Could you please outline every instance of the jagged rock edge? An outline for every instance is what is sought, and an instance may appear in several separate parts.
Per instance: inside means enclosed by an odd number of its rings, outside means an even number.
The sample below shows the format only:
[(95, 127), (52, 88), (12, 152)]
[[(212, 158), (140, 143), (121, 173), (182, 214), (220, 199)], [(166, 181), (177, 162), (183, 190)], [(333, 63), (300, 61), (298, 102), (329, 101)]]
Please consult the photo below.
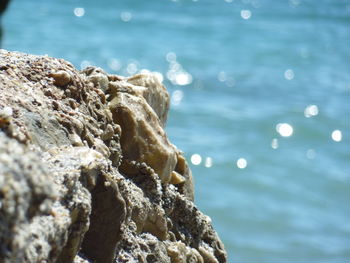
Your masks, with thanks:
[[(1, 247), (0, 263), (24, 260), (37, 263), (39, 259), (51, 262), (113, 262), (139, 261), (144, 262), (186, 262), (191, 259), (195, 262), (226, 262), (226, 254), (223, 245), (211, 225), (210, 220), (193, 205), (193, 186), (190, 171), (180, 151), (169, 142), (163, 130), (169, 105), (169, 97), (164, 87), (151, 75), (138, 75), (128, 78), (107, 74), (98, 68), (89, 68), (80, 73), (70, 64), (63, 60), (11, 52), (1, 51), (0, 80), (4, 84), (0, 96), (0, 128), (6, 136), (2, 137), (3, 142), (14, 144), (13, 148), (39, 156), (35, 161), (49, 171), (46, 175), (48, 183), (56, 186), (58, 190), (56, 198), (40, 196), (46, 208), (51, 201), (51, 207), (46, 214), (41, 211), (34, 213), (34, 219), (52, 222), (52, 235), (50, 240), (43, 240), (38, 237), (16, 255)], [(146, 149), (149, 155), (135, 154), (124, 144), (120, 145), (124, 125), (116, 120), (115, 113), (119, 107), (134, 112), (128, 106), (115, 99), (125, 96), (144, 111), (146, 125), (151, 118), (153, 123), (146, 128), (146, 136), (154, 136), (153, 142), (160, 142), (159, 157), (153, 155), (154, 147), (150, 151), (143, 142), (136, 143), (139, 152)], [(39, 253), (32, 249), (35, 240), (39, 243), (47, 244), (48, 253)], [(12, 231), (7, 240), (7, 246), (11, 247), (18, 236), (18, 232)], [(66, 220), (59, 229), (56, 218), (60, 216)], [(23, 217), (22, 221), (31, 226), (33, 220)], [(4, 233), (0, 231), (0, 238), (5, 239)], [(167, 160), (159, 164), (155, 160)], [(6, 94), (4, 87), (12, 92)], [(135, 142), (130, 142), (131, 147), (135, 147)], [(2, 206), (0, 212), (6, 214)], [(7, 168), (11, 171), (11, 162)]]

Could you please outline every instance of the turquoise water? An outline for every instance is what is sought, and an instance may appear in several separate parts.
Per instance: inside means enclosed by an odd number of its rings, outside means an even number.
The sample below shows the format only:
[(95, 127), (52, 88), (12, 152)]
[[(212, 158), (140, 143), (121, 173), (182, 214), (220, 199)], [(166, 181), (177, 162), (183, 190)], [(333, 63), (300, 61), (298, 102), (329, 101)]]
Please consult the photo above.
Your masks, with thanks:
[(229, 253), (229, 262), (246, 263), (257, 262), (280, 263), (311, 262), (350, 263), (350, 64), (350, 2), (345, 0), (242, 0), (154, 1), (118, 0), (85, 1), (81, 0), (14, 0), (3, 19), (6, 30), (3, 48), (37, 54), (46, 54), (67, 59), (79, 68), (90, 64), (102, 67), (111, 73), (126, 75), (145, 69), (160, 72), (172, 95), (172, 105), (167, 128), (171, 140), (184, 151), (191, 164), (196, 183), (196, 204), (211, 217)]

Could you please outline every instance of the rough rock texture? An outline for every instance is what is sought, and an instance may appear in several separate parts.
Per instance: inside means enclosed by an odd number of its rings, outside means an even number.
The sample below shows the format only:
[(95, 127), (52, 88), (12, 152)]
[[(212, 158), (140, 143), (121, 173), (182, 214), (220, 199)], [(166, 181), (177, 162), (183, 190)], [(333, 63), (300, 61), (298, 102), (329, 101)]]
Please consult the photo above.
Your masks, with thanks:
[(79, 73), (70, 63), (60, 59), (29, 55), (1, 50), (0, 55), (0, 263), (19, 262), (107, 262), (226, 262), (226, 251), (211, 224), (210, 218), (202, 214), (193, 203), (193, 186), (191, 172), (181, 152), (169, 142), (164, 130), (169, 104), (169, 96), (164, 86), (152, 74), (138, 75), (127, 78), (106, 74), (102, 69), (90, 67)]

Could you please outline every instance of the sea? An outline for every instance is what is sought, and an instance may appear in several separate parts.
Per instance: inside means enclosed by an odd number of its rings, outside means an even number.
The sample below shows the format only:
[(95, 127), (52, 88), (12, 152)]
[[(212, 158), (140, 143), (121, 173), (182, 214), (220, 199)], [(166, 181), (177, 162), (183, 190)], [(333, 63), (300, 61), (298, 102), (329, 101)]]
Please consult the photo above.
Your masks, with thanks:
[(228, 252), (228, 263), (350, 263), (350, 0), (152, 0), (148, 1), (126, 0), (12, 0), (2, 19), (4, 30), (2, 49), (62, 58), (72, 62), (79, 70), (90, 65), (101, 67), (107, 72), (126, 76), (141, 72), (154, 72), (166, 85), (171, 96), (171, 105), (167, 125), (167, 133), (171, 141), (183, 151), (191, 167), (195, 182), (195, 204), (210, 217)]

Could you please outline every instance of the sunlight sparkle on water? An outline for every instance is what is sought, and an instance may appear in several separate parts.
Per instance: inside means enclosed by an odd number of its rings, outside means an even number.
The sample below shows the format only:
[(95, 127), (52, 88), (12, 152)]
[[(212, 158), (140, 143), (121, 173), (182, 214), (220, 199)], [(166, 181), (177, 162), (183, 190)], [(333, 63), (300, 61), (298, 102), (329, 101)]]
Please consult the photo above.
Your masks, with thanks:
[(171, 97), (171, 101), (174, 106), (176, 106), (180, 104), (183, 98), (183, 92), (180, 90), (176, 90), (172, 93)]
[(218, 74), (218, 80), (221, 82), (223, 82), (227, 80), (227, 75), (225, 71), (220, 71)]
[(241, 169), (243, 169), (247, 167), (247, 160), (244, 158), (239, 158), (236, 163), (237, 167)]
[(169, 63), (172, 62), (176, 61), (176, 54), (174, 52), (170, 52), (166, 54), (166, 59)]
[(308, 118), (318, 115), (319, 111), (317, 105), (310, 105), (306, 107), (304, 111), (304, 116)]
[(241, 17), (246, 20), (251, 18), (252, 13), (251, 12), (250, 10), (241, 10)]
[(171, 52), (169, 52), (166, 56), (166, 58), (169, 63), (169, 70), (168, 70), (166, 75), (169, 80), (175, 85), (182, 85), (180, 86), (191, 84), (193, 80), (192, 75), (185, 70), (183, 68), (181, 64), (176, 61), (176, 57), (175, 53)]
[(85, 9), (81, 7), (78, 7), (74, 9), (74, 15), (78, 17), (80, 17), (84, 16), (85, 12)]
[(92, 66), (92, 63), (91, 62), (87, 60), (83, 60), (80, 65), (81, 70), (82, 70), (90, 66)]
[(192, 83), (192, 77), (189, 73), (185, 72), (181, 72), (176, 74), (175, 81), (177, 85), (187, 85), (191, 83)]
[(194, 154), (191, 156), (191, 160), (192, 164), (197, 165), (199, 165), (202, 161), (202, 157), (198, 154)]
[(138, 65), (136, 63), (132, 62), (128, 64), (127, 69), (126, 69), (128, 74), (132, 75), (136, 73), (138, 70)]
[(308, 149), (306, 153), (306, 157), (309, 159), (314, 159), (316, 155), (316, 153), (314, 149)]
[(340, 142), (342, 139), (342, 132), (339, 130), (334, 130), (331, 135), (332, 139), (337, 142)]
[(125, 22), (129, 22), (132, 18), (132, 14), (129, 12), (122, 12), (120, 16), (121, 20)]
[(207, 157), (205, 160), (205, 167), (209, 168), (212, 167), (213, 163), (213, 161), (211, 157)]
[(300, 5), (300, 0), (289, 0), (289, 3), (291, 7), (295, 7), (299, 5)]
[(278, 140), (279, 139), (276, 138), (272, 139), (271, 146), (273, 149), (277, 149), (279, 147)]
[(171, 61), (170, 62), (169, 67), (169, 71), (171, 71), (175, 73), (183, 69), (182, 68), (182, 67), (180, 63), (179, 63), (175, 60)]
[(284, 73), (284, 77), (288, 80), (292, 80), (295, 76), (294, 71), (291, 69), (287, 69)]
[(120, 61), (114, 58), (113, 58), (108, 62), (108, 66), (111, 67), (109, 68), (115, 71), (117, 71), (121, 69), (121, 65)]
[(288, 137), (292, 135), (293, 133), (293, 128), (290, 124), (286, 123), (280, 123), (276, 125), (276, 131), (283, 137)]

